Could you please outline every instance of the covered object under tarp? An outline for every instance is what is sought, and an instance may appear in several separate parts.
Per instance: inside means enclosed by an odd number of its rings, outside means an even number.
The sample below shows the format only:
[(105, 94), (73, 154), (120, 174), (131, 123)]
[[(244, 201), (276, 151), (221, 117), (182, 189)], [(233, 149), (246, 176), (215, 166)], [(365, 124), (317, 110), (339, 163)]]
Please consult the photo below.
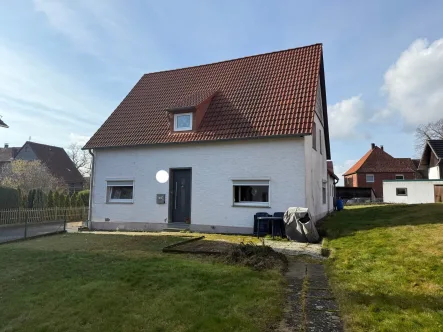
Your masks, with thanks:
[(285, 231), (287, 236), (289, 240), (300, 242), (308, 242), (313, 243), (318, 242), (320, 238), (316, 229), (315, 225), (310, 216), (308, 208), (296, 207), (291, 207), (285, 212), (284, 217)]

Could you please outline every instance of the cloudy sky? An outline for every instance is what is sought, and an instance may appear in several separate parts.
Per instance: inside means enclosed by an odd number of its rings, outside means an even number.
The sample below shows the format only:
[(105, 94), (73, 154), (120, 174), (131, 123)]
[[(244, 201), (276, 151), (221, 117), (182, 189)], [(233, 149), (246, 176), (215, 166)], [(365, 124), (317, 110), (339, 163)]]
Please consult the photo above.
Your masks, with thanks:
[(11, 128), (0, 130), (0, 145), (6, 142), (18, 147), (31, 137), (33, 141), (66, 147), (70, 142), (84, 143), (110, 114), (143, 73), (201, 64), (317, 43), (324, 43), (327, 95), (333, 158), (337, 173), (341, 174), (368, 150), (371, 142), (385, 146), (386, 151), (397, 157), (411, 157), (415, 155), (413, 131), (417, 124), (434, 120), (443, 115), (443, 1), (265, 1), (224, 1), (58, 0), (3, 0), (0, 5), (0, 114)]

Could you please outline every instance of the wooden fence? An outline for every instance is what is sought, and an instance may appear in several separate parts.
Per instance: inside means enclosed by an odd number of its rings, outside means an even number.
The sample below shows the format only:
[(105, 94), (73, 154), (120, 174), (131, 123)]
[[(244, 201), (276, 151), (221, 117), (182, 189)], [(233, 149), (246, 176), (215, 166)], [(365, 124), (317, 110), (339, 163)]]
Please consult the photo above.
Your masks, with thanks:
[(83, 221), (87, 219), (88, 215), (88, 207), (71, 207), (69, 208), (40, 208), (12, 209), (0, 210), (0, 225), (24, 224), (27, 223), (38, 223), (50, 221)]

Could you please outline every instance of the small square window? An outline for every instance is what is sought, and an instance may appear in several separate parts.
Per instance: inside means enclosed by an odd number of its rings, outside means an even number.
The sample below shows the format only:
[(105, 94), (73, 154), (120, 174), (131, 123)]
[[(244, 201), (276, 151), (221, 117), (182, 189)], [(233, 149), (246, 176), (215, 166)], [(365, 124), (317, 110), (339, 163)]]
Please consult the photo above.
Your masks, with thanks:
[(402, 174), (397, 174), (396, 176), (395, 174), (395, 179), (398, 180), (404, 180), (404, 175)]
[(373, 174), (366, 174), (366, 181), (367, 183), (371, 183), (375, 182), (375, 178)]
[(107, 181), (107, 203), (133, 203), (133, 193), (134, 181)]
[(187, 131), (192, 130), (193, 114), (191, 113), (184, 113), (180, 114), (175, 114), (174, 117), (174, 131)]
[(399, 196), (407, 196), (407, 188), (396, 188), (396, 195)]
[(247, 181), (237, 180), (233, 182), (234, 199), (233, 206), (260, 206), (269, 207), (269, 181), (258, 180), (256, 181)]

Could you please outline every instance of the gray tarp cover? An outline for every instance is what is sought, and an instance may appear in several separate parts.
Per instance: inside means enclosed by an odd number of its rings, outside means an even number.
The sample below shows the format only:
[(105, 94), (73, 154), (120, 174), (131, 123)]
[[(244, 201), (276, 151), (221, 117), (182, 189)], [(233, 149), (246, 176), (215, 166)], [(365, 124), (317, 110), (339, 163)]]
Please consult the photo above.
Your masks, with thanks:
[(296, 207), (290, 207), (285, 213), (284, 215), (285, 231), (288, 238), (295, 241), (300, 242), (308, 242), (313, 243), (318, 242), (320, 238), (317, 231), (314, 223), (310, 217), (308, 208)]

